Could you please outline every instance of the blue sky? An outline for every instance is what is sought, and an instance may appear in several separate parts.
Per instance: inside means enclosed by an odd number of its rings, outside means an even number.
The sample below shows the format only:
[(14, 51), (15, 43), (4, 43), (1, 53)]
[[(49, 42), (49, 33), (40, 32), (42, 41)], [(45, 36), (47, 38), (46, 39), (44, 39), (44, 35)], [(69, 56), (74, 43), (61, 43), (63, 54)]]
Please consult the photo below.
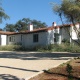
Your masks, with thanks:
[(23, 18), (29, 18), (33, 20), (34, 19), (38, 20), (39, 21), (44, 22), (49, 26), (53, 25), (52, 24), (52, 22), (56, 22), (58, 25), (61, 24), (59, 17), (55, 14), (53, 13), (51, 3), (50, 5), (51, 2), (60, 3), (61, 0), (2, 0), (2, 8), (6, 11), (4, 12), (10, 16), (10, 20), (3, 21), (3, 22), (4, 23), (0, 24), (0, 28), (4, 28), (6, 23), (10, 24), (14, 24), (19, 20)]

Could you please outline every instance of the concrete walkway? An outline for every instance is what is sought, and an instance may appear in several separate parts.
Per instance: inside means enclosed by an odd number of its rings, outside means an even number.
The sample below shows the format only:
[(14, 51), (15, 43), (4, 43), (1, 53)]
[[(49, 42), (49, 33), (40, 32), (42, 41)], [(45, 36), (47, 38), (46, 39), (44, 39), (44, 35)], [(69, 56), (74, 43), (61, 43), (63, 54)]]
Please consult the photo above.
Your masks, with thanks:
[(31, 76), (45, 69), (49, 69), (50, 68), (55, 67), (65, 62), (74, 57), (76, 57), (80, 56), (80, 54), (78, 53), (48, 53), (32, 52), (0, 52), (0, 80), (18, 80), (22, 78), (26, 78)]

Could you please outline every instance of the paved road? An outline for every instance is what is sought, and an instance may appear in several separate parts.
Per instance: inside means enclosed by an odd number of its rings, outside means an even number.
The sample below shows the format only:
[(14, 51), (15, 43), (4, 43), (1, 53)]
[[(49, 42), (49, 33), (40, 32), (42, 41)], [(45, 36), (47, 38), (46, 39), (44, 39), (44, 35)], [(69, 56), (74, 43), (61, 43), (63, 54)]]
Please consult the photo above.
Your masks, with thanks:
[(32, 52), (0, 52), (0, 80), (2, 79), (3, 80), (8, 80), (6, 79), (11, 80), (19, 80), (21, 78), (26, 78), (31, 76), (45, 69), (47, 69), (58, 66), (59, 65), (62, 63), (63, 63), (74, 57), (79, 57), (80, 55), (80, 53), (48, 53)]

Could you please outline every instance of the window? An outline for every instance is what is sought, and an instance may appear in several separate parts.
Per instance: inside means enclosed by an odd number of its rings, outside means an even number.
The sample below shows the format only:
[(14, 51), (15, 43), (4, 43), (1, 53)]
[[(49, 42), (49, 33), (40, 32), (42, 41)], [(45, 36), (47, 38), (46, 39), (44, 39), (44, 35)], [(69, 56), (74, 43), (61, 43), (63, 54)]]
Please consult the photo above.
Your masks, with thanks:
[(11, 42), (11, 37), (9, 37), (9, 41)]
[(33, 42), (38, 42), (38, 34), (33, 34)]
[(59, 34), (58, 33), (54, 33), (54, 42), (58, 42), (59, 40)]
[(13, 36), (9, 37), (9, 41), (12, 42), (16, 41), (15, 40), (15, 38), (16, 37)]
[(12, 37), (12, 42), (16, 41), (15, 40), (15, 37), (13, 35)]

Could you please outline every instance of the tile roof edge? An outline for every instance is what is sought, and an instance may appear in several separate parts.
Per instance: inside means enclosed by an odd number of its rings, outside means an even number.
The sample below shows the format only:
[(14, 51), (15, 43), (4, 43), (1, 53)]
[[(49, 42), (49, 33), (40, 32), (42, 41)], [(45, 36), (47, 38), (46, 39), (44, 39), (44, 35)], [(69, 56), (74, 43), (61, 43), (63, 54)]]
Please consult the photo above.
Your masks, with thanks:
[[(47, 27), (43, 28), (35, 29), (32, 31), (28, 31), (28, 30), (21, 32), (12, 32), (6, 31), (8, 32), (2, 31), (0, 31), (0, 34), (9, 35), (22, 34), (31, 33), (43, 31), (44, 32), (45, 31), (52, 30), (57, 28), (61, 28), (65, 26), (65, 27), (74, 25), (72, 24), (63, 24), (65, 25), (60, 25)], [(80, 23), (76, 23), (76, 24), (80, 24)]]

